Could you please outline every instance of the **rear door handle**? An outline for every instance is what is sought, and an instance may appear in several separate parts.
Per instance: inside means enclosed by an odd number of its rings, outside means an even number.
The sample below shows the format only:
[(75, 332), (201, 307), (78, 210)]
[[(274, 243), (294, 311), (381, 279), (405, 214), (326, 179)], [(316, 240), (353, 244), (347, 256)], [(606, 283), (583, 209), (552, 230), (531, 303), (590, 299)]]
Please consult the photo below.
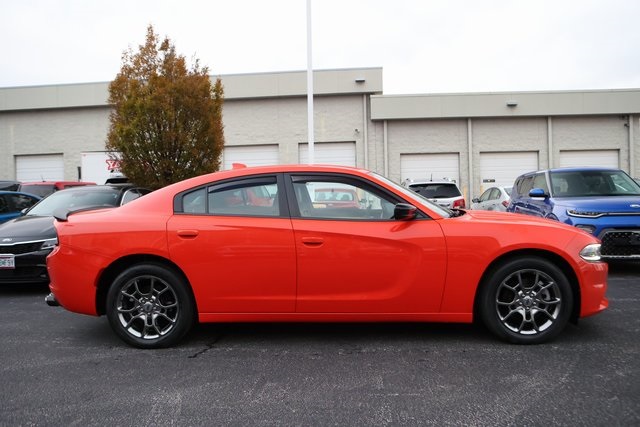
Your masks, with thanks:
[(317, 237), (305, 237), (303, 238), (302, 239), (302, 243), (307, 246), (314, 247), (320, 246), (324, 243), (324, 239)]
[(177, 233), (178, 236), (187, 239), (191, 239), (197, 237), (199, 233), (197, 230), (178, 230)]

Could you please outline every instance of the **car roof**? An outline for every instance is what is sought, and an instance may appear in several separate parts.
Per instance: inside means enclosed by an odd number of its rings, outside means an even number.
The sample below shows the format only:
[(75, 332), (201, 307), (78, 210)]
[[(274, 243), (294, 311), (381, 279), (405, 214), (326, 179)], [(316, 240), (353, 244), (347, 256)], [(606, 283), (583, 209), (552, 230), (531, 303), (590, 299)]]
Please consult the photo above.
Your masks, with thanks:
[(61, 184), (65, 185), (69, 184), (76, 185), (92, 185), (96, 184), (91, 182), (73, 181), (34, 181), (32, 182), (23, 182), (20, 184), (25, 185), (52, 185)]
[(408, 185), (421, 184), (444, 184), (457, 185), (455, 181), (444, 179), (429, 179), (425, 178), (423, 179), (415, 179), (411, 180), (407, 183)]
[(103, 185), (93, 185), (72, 187), (61, 190), (56, 193), (62, 192), (67, 193), (72, 192), (81, 193), (79, 192), (113, 191), (113, 190), (124, 191), (133, 188), (139, 188), (132, 184), (107, 184)]
[(533, 174), (552, 172), (570, 172), (593, 171), (621, 171), (617, 168), (607, 167), (588, 166), (586, 167), (572, 167), (554, 168), (528, 172), (519, 176), (527, 176)]

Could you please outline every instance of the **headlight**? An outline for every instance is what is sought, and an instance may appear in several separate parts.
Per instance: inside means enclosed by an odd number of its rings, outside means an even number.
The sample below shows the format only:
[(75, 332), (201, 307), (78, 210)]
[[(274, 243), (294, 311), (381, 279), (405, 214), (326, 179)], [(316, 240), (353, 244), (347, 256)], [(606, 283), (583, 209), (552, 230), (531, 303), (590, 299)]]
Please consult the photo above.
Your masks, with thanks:
[(591, 262), (597, 262), (601, 260), (601, 244), (597, 243), (593, 243), (595, 244), (590, 244), (584, 247), (580, 252), (580, 257), (586, 261)]
[(41, 246), (40, 250), (45, 250), (54, 248), (58, 243), (58, 239), (56, 238), (52, 238), (54, 239), (48, 239), (43, 242)]
[(598, 218), (605, 215), (605, 213), (592, 211), (583, 211), (575, 209), (569, 209), (566, 211), (569, 216), (587, 218)]

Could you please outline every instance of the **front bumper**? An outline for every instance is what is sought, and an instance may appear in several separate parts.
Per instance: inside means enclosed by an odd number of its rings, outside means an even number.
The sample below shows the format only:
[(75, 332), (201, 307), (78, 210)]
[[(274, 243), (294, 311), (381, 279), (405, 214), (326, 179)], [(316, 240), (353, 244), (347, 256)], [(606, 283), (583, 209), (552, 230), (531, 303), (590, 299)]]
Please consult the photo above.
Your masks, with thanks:
[[(0, 283), (15, 284), (21, 283), (46, 284), (50, 283), (46, 265), (46, 258), (51, 251), (50, 249), (40, 251), (15, 254), (15, 268), (7, 269), (0, 269)], [(5, 246), (0, 249), (5, 254), (11, 254), (15, 252), (13, 247)]]

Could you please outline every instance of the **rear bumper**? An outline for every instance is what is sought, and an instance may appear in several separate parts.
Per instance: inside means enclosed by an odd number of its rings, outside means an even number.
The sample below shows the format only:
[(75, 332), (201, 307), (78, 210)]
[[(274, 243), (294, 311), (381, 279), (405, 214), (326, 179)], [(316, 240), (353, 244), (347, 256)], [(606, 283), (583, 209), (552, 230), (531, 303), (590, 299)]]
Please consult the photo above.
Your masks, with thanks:
[(67, 248), (57, 246), (47, 259), (47, 267), (51, 281), (49, 287), (52, 294), (51, 304), (46, 300), (49, 305), (55, 303), (70, 311), (85, 314), (97, 316), (96, 298), (97, 290), (96, 282), (99, 270), (94, 266), (99, 256), (81, 256), (76, 252)]

